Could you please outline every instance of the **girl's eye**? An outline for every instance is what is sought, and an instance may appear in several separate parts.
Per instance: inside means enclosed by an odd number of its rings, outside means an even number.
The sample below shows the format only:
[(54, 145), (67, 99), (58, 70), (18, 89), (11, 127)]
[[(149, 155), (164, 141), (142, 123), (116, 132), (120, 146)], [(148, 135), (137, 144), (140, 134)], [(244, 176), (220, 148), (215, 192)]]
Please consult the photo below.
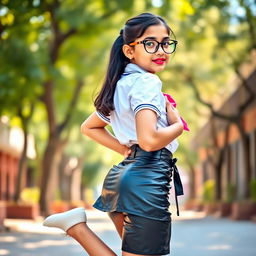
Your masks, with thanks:
[(145, 43), (146, 47), (150, 47), (150, 48), (155, 46), (155, 42), (153, 41), (146, 41)]
[(167, 48), (168, 47), (172, 44), (168, 41), (167, 41), (162, 43), (163, 47)]

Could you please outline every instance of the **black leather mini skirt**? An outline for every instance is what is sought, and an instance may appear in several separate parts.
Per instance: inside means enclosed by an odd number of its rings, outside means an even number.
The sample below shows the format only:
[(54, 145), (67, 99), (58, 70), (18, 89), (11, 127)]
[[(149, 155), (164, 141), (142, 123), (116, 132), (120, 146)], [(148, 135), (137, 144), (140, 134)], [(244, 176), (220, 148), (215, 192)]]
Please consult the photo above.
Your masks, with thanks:
[(179, 175), (178, 170), (175, 164), (176, 160), (172, 158), (172, 153), (164, 148), (160, 150), (151, 152), (144, 151), (137, 145), (132, 145), (132, 154), (116, 166), (113, 166), (107, 174), (103, 184), (102, 193), (93, 206), (100, 210), (108, 212), (122, 212), (124, 215), (124, 225), (122, 241), (122, 250), (127, 252), (144, 255), (164, 255), (168, 254), (170, 250), (171, 228), (171, 214), (169, 211), (169, 193), (171, 186), (171, 180), (174, 180), (176, 202), (178, 211), (177, 195), (183, 194), (183, 190)]
[[(171, 215), (169, 211), (169, 193), (171, 186), (171, 181), (173, 176), (174, 181), (176, 196), (183, 194), (183, 190), (178, 171), (175, 164), (176, 160), (172, 158), (172, 153), (164, 147), (162, 150), (148, 152), (143, 150), (137, 145), (131, 146), (132, 152), (130, 156), (126, 158), (119, 164), (112, 167), (106, 176), (104, 181), (101, 195), (97, 200), (93, 206), (101, 211), (110, 212), (121, 212), (161, 221), (168, 221), (171, 219)], [(176, 198), (176, 205), (177, 203), (177, 196)]]

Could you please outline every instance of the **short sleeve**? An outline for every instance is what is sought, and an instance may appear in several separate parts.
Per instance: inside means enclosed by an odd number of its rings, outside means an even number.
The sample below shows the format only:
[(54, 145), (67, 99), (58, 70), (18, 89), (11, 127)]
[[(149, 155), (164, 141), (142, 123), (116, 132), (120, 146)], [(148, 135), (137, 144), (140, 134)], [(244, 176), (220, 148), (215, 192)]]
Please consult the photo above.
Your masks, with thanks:
[(96, 112), (97, 116), (103, 121), (108, 124), (110, 124), (110, 117), (108, 116), (106, 116), (101, 113), (97, 111)]
[(131, 107), (134, 112), (135, 116), (140, 110), (145, 109), (150, 109), (157, 113), (157, 117), (160, 117), (161, 113), (161, 106), (162, 94), (161, 92), (162, 84), (160, 80), (156, 75), (148, 73), (145, 73), (138, 78), (136, 79), (135, 84), (134, 83), (130, 92), (130, 99)]

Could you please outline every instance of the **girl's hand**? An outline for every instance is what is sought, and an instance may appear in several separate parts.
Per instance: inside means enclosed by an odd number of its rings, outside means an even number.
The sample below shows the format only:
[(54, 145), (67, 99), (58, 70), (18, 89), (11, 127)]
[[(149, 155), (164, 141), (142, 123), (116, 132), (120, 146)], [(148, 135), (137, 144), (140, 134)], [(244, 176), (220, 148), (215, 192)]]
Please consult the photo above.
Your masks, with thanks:
[(180, 123), (182, 124), (178, 110), (170, 103), (166, 96), (165, 95), (166, 103), (167, 118), (170, 125), (176, 123)]
[(125, 158), (128, 157), (131, 153), (131, 149), (128, 147), (124, 145), (124, 148), (123, 155)]

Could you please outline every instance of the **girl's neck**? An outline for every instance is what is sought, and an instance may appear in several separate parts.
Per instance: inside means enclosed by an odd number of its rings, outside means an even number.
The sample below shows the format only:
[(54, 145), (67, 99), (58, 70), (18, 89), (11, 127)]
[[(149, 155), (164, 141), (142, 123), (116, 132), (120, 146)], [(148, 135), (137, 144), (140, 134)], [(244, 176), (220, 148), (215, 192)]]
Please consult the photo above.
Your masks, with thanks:
[(135, 62), (134, 60), (130, 60), (130, 63), (133, 64), (137, 65), (139, 67), (143, 70), (150, 73), (154, 74), (156, 73), (146, 70), (142, 67), (136, 63)]

